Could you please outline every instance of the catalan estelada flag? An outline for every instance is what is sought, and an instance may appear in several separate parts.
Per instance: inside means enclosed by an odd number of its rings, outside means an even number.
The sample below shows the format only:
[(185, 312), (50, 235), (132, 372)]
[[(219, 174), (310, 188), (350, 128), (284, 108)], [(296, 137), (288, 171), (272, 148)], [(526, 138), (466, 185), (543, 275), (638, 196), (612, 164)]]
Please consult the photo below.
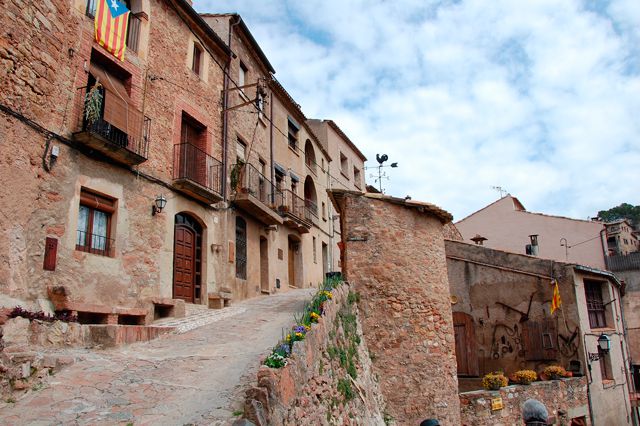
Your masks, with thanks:
[(124, 3), (118, 0), (97, 0), (94, 25), (95, 31), (95, 38), (98, 43), (120, 60), (124, 61), (125, 56), (127, 28), (128, 24), (129, 11)]
[(553, 287), (553, 295), (551, 303), (551, 314), (552, 314), (561, 306), (562, 302), (560, 296), (559, 290), (558, 283), (556, 279), (553, 279), (551, 283)]

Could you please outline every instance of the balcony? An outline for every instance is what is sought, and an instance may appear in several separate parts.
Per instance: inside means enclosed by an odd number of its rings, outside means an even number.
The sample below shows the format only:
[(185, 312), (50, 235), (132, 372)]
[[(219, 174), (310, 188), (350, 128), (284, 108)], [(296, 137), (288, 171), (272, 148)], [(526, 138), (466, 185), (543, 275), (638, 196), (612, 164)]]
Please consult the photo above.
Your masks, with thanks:
[(253, 216), (266, 225), (270, 225), (283, 224), (283, 219), (276, 213), (276, 206), (282, 204), (280, 201), (282, 197), (273, 184), (251, 164), (247, 164), (240, 166), (236, 164), (233, 169), (237, 171), (237, 182), (234, 182), (236, 192), (234, 202), (238, 207)]
[[(313, 223), (313, 215), (311, 209), (307, 207), (307, 202), (302, 198), (298, 196), (290, 190), (284, 190), (282, 193), (282, 202), (278, 209), (284, 220), (284, 224), (297, 230), (301, 233), (308, 233)], [(316, 209), (316, 218), (317, 216), (317, 207)]]
[(221, 183), (222, 167), (222, 163), (213, 157), (197, 147), (188, 143), (174, 144), (173, 173), (173, 186), (180, 191), (196, 199), (209, 204), (215, 203), (222, 200)]
[[(149, 139), (150, 119), (134, 108), (125, 103), (109, 90), (103, 90), (103, 100), (101, 104), (101, 109), (97, 117), (92, 120), (88, 118), (86, 100), (87, 86), (79, 89), (76, 99), (76, 107), (77, 115), (76, 130), (73, 134), (73, 139), (110, 159), (124, 165), (131, 166), (139, 164), (147, 160)], [(117, 105), (117, 109), (112, 106)]]

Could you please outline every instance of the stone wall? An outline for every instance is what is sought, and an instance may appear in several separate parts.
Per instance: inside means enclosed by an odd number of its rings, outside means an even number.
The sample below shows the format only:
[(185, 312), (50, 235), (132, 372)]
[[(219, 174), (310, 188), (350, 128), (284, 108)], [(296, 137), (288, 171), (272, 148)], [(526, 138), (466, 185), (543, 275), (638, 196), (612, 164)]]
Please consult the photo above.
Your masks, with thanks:
[[(579, 324), (574, 285), (573, 268), (569, 265), (549, 260), (491, 249), (486, 247), (454, 241), (445, 241), (450, 291), (456, 302), (452, 307), (453, 312), (468, 314), (473, 322), (477, 360), (477, 372), (480, 377), (488, 372), (501, 370), (509, 374), (524, 368), (539, 371), (547, 364), (559, 364), (568, 369), (570, 361), (582, 361), (582, 343), (579, 336), (571, 337)], [(531, 347), (527, 347), (525, 332), (534, 322), (539, 323), (551, 319), (555, 325), (557, 334), (562, 337), (553, 339), (557, 344), (556, 359), (545, 361), (530, 356)], [(553, 275), (558, 281), (562, 303), (561, 314), (550, 315), (550, 308), (553, 289), (550, 283)], [(529, 314), (528, 319), (523, 322), (523, 316), (513, 308)]]
[(400, 424), (418, 424), (426, 418), (438, 418), (443, 425), (459, 425), (459, 415), (454, 338), (443, 234), (443, 224), (451, 220), (449, 214), (433, 205), (376, 194), (363, 194), (335, 189), (332, 193), (334, 203), (341, 214), (342, 238), (345, 245), (343, 259), (346, 278), (362, 296), (359, 305), (363, 330), (373, 361), (374, 372), (379, 375), (381, 388), (387, 404), (387, 413)]
[[(292, 425), (307, 424), (312, 425), (339, 424), (384, 425), (384, 403), (371, 367), (371, 361), (362, 335), (355, 295), (347, 283), (333, 291), (333, 302), (325, 304), (325, 313), (307, 334), (304, 341), (296, 342), (289, 362), (284, 368), (274, 369), (262, 366), (258, 373), (258, 384), (247, 391), (244, 416), (257, 425)], [(353, 357), (355, 369), (355, 380), (348, 372), (348, 362), (343, 357), (348, 356), (348, 349), (352, 344), (357, 349)]]
[[(550, 424), (563, 426), (571, 424), (569, 420), (585, 416), (588, 422), (587, 390), (586, 377), (536, 382), (526, 386), (521, 385), (504, 387), (497, 391), (489, 391), (485, 390), (460, 393), (461, 419), (461, 425), (485, 426), (522, 425), (522, 406), (527, 399), (532, 398), (539, 400), (545, 405), (551, 418)], [(492, 400), (496, 398), (502, 398), (503, 409), (492, 410)]]

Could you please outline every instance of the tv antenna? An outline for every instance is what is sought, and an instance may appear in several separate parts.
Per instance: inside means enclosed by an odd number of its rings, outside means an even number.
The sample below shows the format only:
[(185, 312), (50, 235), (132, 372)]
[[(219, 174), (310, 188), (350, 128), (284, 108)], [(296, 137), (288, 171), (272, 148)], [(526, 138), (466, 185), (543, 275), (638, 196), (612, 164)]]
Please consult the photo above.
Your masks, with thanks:
[(496, 191), (499, 192), (500, 196), (500, 198), (504, 198), (504, 196), (508, 193), (506, 189), (504, 189), (500, 186), (492, 186), (491, 188)]

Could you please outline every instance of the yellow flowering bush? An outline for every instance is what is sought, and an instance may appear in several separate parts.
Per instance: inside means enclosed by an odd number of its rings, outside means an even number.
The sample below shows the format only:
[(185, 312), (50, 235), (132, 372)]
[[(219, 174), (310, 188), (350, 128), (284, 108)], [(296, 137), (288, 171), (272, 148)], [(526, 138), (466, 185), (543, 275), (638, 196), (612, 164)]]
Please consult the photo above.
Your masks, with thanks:
[(566, 370), (562, 367), (557, 365), (552, 365), (544, 368), (543, 373), (549, 380), (555, 380), (566, 376), (567, 374)]
[(501, 387), (507, 386), (508, 380), (502, 372), (493, 372), (485, 375), (482, 380), (482, 385), (485, 389), (490, 390), (497, 390)]
[(310, 314), (310, 318), (311, 322), (316, 323), (317, 323), (320, 317), (320, 315), (319, 314), (315, 312), (311, 312)]
[(519, 370), (513, 374), (513, 378), (515, 382), (525, 385), (529, 385), (529, 384), (537, 379), (537, 375), (535, 371), (531, 370)]

